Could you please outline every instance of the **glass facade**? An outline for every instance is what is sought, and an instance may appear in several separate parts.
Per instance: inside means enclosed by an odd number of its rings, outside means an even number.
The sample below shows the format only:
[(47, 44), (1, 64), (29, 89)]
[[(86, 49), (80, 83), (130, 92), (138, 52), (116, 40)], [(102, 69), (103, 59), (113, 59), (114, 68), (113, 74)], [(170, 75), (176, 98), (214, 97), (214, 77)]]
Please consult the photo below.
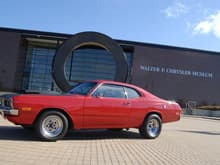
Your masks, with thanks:
[(47, 45), (49, 47), (45, 48), (46, 45), (42, 46), (36, 43), (32, 43), (28, 45), (27, 52), (25, 67), (23, 77), (23, 81), (22, 90), (34, 92), (43, 91), (59, 91), (54, 82), (51, 75), (52, 63), (53, 58), (56, 51), (55, 47), (50, 47), (50, 45)]
[(116, 67), (115, 62), (111, 54), (105, 50), (101, 49), (97, 49), (83, 48), (85, 49), (80, 49), (76, 50), (70, 55), (69, 56), (66, 62), (65, 68), (66, 74), (66, 78), (71, 82), (80, 82), (84, 80), (100, 79), (113, 80), (114, 78)]
[[(113, 80), (115, 75), (116, 67), (115, 62), (112, 55), (107, 51), (103, 49), (97, 48), (80, 48), (72, 52), (68, 57), (65, 64), (65, 72), (66, 78), (69, 82), (69, 83), (73, 85), (84, 80), (94, 80), (98, 79)], [(56, 50), (56, 44), (48, 44), (36, 42), (29, 42), (27, 50), (26, 62), (24, 71), (23, 78), (22, 90), (29, 92), (60, 92), (59, 88), (58, 88), (53, 80), (52, 75), (52, 63)], [(130, 72), (132, 60), (132, 53), (126, 52), (127, 57), (128, 61), (129, 71)]]

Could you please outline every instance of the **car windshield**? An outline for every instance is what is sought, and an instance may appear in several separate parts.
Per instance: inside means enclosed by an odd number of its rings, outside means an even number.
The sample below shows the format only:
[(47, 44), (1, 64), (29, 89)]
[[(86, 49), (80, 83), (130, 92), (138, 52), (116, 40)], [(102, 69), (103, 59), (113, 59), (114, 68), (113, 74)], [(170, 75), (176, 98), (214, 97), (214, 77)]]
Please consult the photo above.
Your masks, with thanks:
[(81, 83), (76, 86), (68, 92), (66, 93), (68, 94), (72, 94), (87, 95), (90, 91), (90, 90), (96, 86), (97, 82), (85, 82)]

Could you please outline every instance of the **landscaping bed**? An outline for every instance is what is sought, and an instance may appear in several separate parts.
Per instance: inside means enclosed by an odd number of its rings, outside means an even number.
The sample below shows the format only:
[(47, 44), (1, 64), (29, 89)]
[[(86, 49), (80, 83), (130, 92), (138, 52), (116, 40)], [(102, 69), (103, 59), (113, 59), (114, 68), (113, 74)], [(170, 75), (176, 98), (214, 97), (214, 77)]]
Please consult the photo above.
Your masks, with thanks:
[(201, 106), (191, 109), (184, 109), (183, 112), (184, 114), (191, 115), (201, 116), (216, 117), (220, 117), (220, 106)]

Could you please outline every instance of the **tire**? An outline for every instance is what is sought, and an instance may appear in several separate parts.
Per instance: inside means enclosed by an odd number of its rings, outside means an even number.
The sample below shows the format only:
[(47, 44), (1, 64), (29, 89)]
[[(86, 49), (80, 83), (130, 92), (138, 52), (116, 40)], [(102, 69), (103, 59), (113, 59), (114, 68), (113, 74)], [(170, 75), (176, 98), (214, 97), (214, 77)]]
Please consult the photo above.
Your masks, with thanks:
[(139, 129), (139, 132), (142, 137), (149, 139), (153, 139), (157, 138), (160, 134), (161, 133), (162, 125), (161, 118), (156, 114), (152, 114), (148, 116), (144, 121), (142, 125)]
[(56, 111), (52, 111), (54, 110), (45, 112), (42, 114), (40, 116), (37, 120), (35, 125), (35, 129), (37, 136), (43, 140), (50, 141), (55, 141), (61, 139), (67, 134), (68, 130), (68, 121), (66, 117), (63, 113)]

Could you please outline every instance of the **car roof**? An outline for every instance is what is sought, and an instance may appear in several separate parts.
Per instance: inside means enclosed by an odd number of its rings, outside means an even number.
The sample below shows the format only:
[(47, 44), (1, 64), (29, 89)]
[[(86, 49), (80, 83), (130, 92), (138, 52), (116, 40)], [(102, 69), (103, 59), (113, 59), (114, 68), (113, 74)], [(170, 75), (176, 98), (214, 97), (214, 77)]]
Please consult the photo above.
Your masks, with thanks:
[(96, 82), (101, 83), (107, 83), (119, 85), (126, 86), (128, 86), (136, 88), (138, 87), (131, 84), (120, 82), (108, 80), (95, 80)]
[(96, 82), (100, 84), (106, 83), (106, 84), (110, 83), (109, 84), (121, 85), (127, 87), (133, 88), (137, 90), (142, 93), (142, 95), (153, 98), (157, 98), (158, 100), (158, 97), (147, 91), (142, 88), (135, 85), (134, 85), (127, 83), (120, 82), (108, 80), (95, 80), (92, 82)]
[(108, 80), (95, 80), (91, 82), (96, 82), (100, 84), (106, 83), (107, 85), (108, 83), (111, 84), (119, 85), (123, 86), (133, 88), (143, 93), (146, 93), (147, 91), (137, 86), (127, 83), (120, 82)]

